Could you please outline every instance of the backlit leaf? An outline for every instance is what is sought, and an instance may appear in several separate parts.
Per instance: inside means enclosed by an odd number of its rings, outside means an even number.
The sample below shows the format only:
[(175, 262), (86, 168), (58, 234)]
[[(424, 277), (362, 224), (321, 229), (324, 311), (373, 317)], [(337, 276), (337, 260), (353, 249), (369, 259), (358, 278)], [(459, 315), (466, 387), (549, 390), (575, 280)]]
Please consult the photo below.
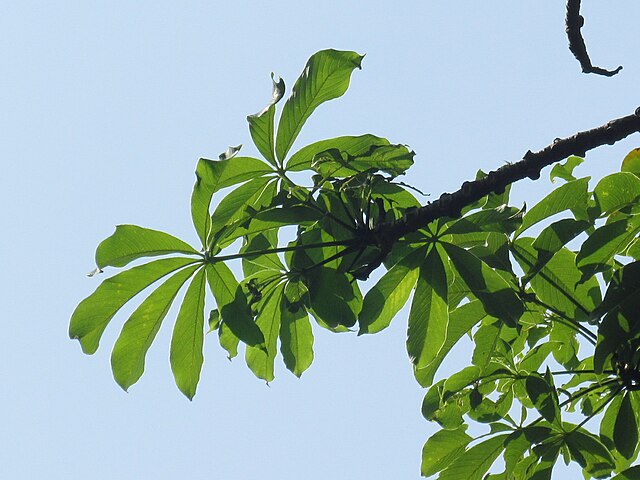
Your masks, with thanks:
[(280, 77), (277, 82), (274, 77), (274, 73), (271, 73), (271, 77), (273, 86), (271, 99), (265, 108), (256, 114), (248, 116), (249, 130), (254, 143), (265, 159), (275, 166), (277, 165), (274, 154), (275, 150), (275, 142), (274, 123), (276, 104), (282, 97), (285, 91), (285, 86), (284, 82)]

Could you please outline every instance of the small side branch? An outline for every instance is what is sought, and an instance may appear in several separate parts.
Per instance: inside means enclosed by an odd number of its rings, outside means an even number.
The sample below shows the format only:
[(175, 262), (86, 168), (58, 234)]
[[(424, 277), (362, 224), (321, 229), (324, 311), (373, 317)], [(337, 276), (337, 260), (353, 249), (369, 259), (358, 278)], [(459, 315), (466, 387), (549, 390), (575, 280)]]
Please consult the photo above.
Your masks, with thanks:
[(490, 173), (483, 179), (464, 182), (459, 190), (453, 193), (443, 193), (438, 200), (419, 208), (407, 211), (404, 217), (391, 222), (382, 223), (377, 226), (374, 233), (381, 244), (391, 245), (396, 241), (408, 234), (424, 227), (429, 223), (439, 218), (446, 217), (459, 218), (463, 208), (493, 192), (500, 194), (511, 184), (528, 177), (537, 181), (543, 168), (573, 155), (584, 157), (588, 151), (603, 145), (612, 145), (633, 133), (640, 132), (640, 106), (634, 114), (612, 120), (601, 126), (590, 130), (577, 133), (570, 137), (556, 140), (551, 144), (536, 153), (528, 151), (521, 161), (506, 165)]
[(569, 49), (580, 63), (583, 73), (592, 73), (609, 77), (617, 74), (623, 67), (619, 66), (614, 70), (609, 70), (602, 68), (593, 66), (587, 52), (585, 43), (581, 31), (584, 24), (584, 18), (580, 13), (581, 0), (567, 0), (566, 11), (566, 31), (569, 42)]

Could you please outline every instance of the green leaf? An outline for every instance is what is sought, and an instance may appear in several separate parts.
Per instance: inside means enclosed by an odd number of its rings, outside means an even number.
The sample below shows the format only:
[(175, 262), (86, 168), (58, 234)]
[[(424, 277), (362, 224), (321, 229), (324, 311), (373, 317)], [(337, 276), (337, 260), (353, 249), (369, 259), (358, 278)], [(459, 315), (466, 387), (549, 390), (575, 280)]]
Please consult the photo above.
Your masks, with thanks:
[[(299, 377), (311, 365), (314, 356), (313, 349), (314, 338), (307, 311), (303, 307), (293, 308), (288, 305), (288, 298), (284, 297), (280, 307), (282, 315), (280, 331), (280, 338), (281, 344), (280, 348), (286, 368)], [(285, 288), (285, 295), (287, 294), (287, 288), (292, 284), (288, 284)]]
[(351, 282), (347, 275), (332, 268), (322, 266), (313, 268), (305, 274), (306, 284), (309, 291), (310, 305), (314, 316), (318, 318), (331, 327), (342, 326), (351, 327), (356, 323), (357, 313), (360, 309), (362, 304), (362, 297), (356, 282)]
[(325, 178), (351, 177), (356, 174), (366, 172), (370, 173), (380, 171), (395, 177), (404, 174), (413, 163), (415, 153), (403, 145), (372, 145), (370, 149), (358, 156), (352, 156), (334, 148), (316, 154), (312, 163), (311, 167)]
[(442, 243), (453, 265), (472, 292), (482, 303), (488, 314), (504, 321), (507, 325), (512, 327), (516, 325), (518, 320), (524, 311), (524, 306), (511, 285), (501, 276), (470, 252), (450, 243)]
[(284, 284), (280, 284), (275, 287), (266, 297), (263, 301), (259, 303), (256, 323), (260, 328), (264, 336), (264, 346), (248, 346), (245, 355), (247, 365), (257, 377), (269, 382), (274, 379), (274, 362), (277, 351), (277, 342), (282, 320), (283, 308), (282, 302), (284, 295)]
[(237, 184), (266, 174), (273, 171), (270, 167), (260, 160), (250, 157), (233, 157), (229, 159), (214, 161), (202, 158), (198, 162), (196, 169), (196, 180), (191, 199), (191, 207), (192, 219), (197, 233), (204, 247), (206, 247), (207, 238), (209, 234), (211, 221), (209, 209), (213, 194), (223, 188)]
[(503, 322), (497, 321), (481, 325), (472, 338), (475, 344), (472, 359), (472, 363), (482, 369), (488, 366), (492, 359), (500, 339), (500, 334), (503, 326), (504, 326)]
[(446, 272), (442, 258), (436, 248), (431, 248), (426, 258), (420, 267), (414, 296), (409, 315), (407, 342), (407, 350), (414, 367), (419, 368), (428, 366), (438, 355), (446, 340), (449, 321), (448, 304), (448, 286)]
[(640, 466), (634, 466), (625, 470), (616, 476), (611, 478), (610, 480), (640, 480)]
[(301, 75), (296, 82), (292, 90), (292, 94), (284, 105), (278, 128), (276, 143), (276, 152), (278, 160), (283, 161), (308, 117), (321, 104), (329, 100), (339, 97), (345, 93), (349, 85), (351, 73), (356, 68), (361, 68), (362, 56), (354, 52), (340, 51), (330, 49), (317, 52), (309, 59)]
[(414, 369), (414, 374), (419, 384), (424, 387), (430, 386), (439, 367), (446, 356), (457, 342), (477, 324), (481, 320), (487, 315), (480, 301), (477, 299), (463, 305), (449, 313), (449, 322), (446, 339), (438, 354), (428, 366), (418, 369)]
[(222, 318), (223, 324), (240, 340), (250, 346), (260, 347), (264, 342), (264, 335), (254, 321), (244, 293), (228, 266), (220, 262), (207, 264), (206, 269), (208, 283), (215, 299)]
[(621, 172), (630, 172), (637, 175), (640, 175), (640, 148), (635, 148), (628, 153), (623, 160), (621, 167)]
[(101, 269), (107, 266), (123, 267), (132, 261), (143, 257), (165, 255), (173, 253), (181, 253), (195, 255), (200, 253), (186, 243), (171, 235), (164, 232), (149, 229), (133, 225), (118, 225), (114, 234), (102, 241), (97, 248), (95, 257), (97, 266)]
[(457, 457), (439, 476), (439, 480), (482, 480), (485, 474), (504, 449), (504, 443), (508, 435), (505, 434), (496, 436), (477, 444)]
[(560, 419), (560, 409), (557, 401), (557, 397), (553, 388), (549, 385), (547, 381), (539, 375), (535, 374), (530, 374), (525, 381), (525, 388), (534, 406), (543, 417), (551, 423), (558, 423)]
[(211, 332), (216, 330), (219, 329), (221, 322), (221, 318), (219, 310), (217, 308), (211, 310), (209, 315), (208, 322), (209, 328), (207, 332), (207, 333), (211, 333)]
[(228, 354), (227, 356), (229, 360), (230, 360), (237, 356), (238, 352), (238, 348), (240, 340), (230, 329), (225, 323), (221, 323), (218, 330), (219, 342), (222, 348), (226, 350)]
[(606, 176), (599, 181), (594, 190), (594, 197), (599, 210), (604, 214), (609, 214), (629, 205), (635, 204), (640, 194), (640, 180), (634, 173), (620, 172)]
[(328, 150), (334, 149), (345, 155), (353, 157), (358, 157), (363, 155), (375, 146), (382, 146), (389, 145), (389, 140), (369, 134), (358, 136), (347, 136), (339, 137), (318, 141), (302, 148), (290, 157), (286, 164), (286, 171), (299, 171), (311, 169), (312, 162), (317, 155)]
[(514, 207), (510, 207), (503, 205), (496, 208), (479, 211), (461, 218), (452, 223), (443, 233), (444, 235), (449, 234), (453, 235), (480, 232), (496, 232), (509, 234), (516, 230), (522, 221), (521, 210)]
[(183, 285), (193, 274), (196, 269), (200, 267), (196, 265), (181, 270), (172, 276), (145, 299), (124, 324), (123, 328), (114, 346), (111, 357), (111, 364), (115, 380), (125, 391), (139, 380), (144, 371), (146, 354), (154, 340), (176, 296)]
[(550, 173), (550, 180), (554, 183), (556, 178), (561, 178), (568, 182), (575, 180), (575, 178), (573, 174), (573, 170), (578, 166), (584, 162), (584, 158), (576, 156), (571, 156), (564, 162), (555, 164)]
[(625, 458), (630, 459), (634, 456), (637, 448), (639, 435), (636, 417), (631, 403), (630, 392), (627, 392), (623, 398), (615, 422), (613, 433), (613, 440), (616, 448)]
[(589, 178), (587, 177), (566, 183), (553, 191), (538, 203), (531, 208), (524, 217), (521, 226), (516, 232), (516, 236), (520, 235), (525, 230), (539, 222), (553, 215), (566, 210), (573, 210), (579, 212), (584, 212), (588, 202), (588, 194), (587, 190), (588, 186)]
[(426, 477), (434, 475), (445, 468), (461, 454), (465, 451), (466, 447), (473, 439), (460, 428), (455, 430), (442, 430), (437, 432), (427, 440), (422, 451), (422, 461), (421, 474)]
[(581, 428), (582, 429), (574, 430), (565, 436), (565, 442), (569, 449), (572, 458), (584, 469), (586, 473), (596, 478), (600, 478), (609, 475), (615, 467), (614, 461), (608, 449), (593, 435)]
[(364, 298), (362, 309), (358, 318), (359, 326), (359, 335), (376, 333), (389, 326), (390, 322), (407, 301), (418, 279), (420, 265), (424, 260), (426, 248), (419, 248), (406, 256), (383, 275), (381, 279), (367, 293)]
[(593, 275), (598, 272), (608, 269), (615, 255), (622, 253), (636, 237), (640, 230), (640, 215), (636, 215), (629, 218), (623, 218), (620, 220), (609, 223), (598, 228), (591, 234), (583, 244), (576, 259), (578, 268), (582, 271), (585, 278)]
[(176, 384), (182, 393), (191, 400), (196, 392), (204, 359), (203, 354), (204, 330), (205, 284), (205, 269), (201, 269), (194, 277), (186, 293), (179, 311), (173, 332), (170, 349), (170, 363)]
[(257, 114), (248, 116), (247, 119), (251, 136), (255, 145), (265, 159), (275, 166), (277, 165), (274, 154), (275, 148), (274, 120), (275, 116), (276, 104), (282, 97), (285, 91), (285, 86), (284, 82), (280, 77), (277, 83), (274, 77), (274, 73), (270, 73), (273, 85), (272, 92), (272, 96), (266, 107)]
[(143, 265), (137, 266), (113, 276), (103, 281), (93, 294), (83, 300), (75, 309), (70, 320), (69, 334), (70, 338), (79, 340), (83, 351), (88, 354), (92, 354), (97, 350), (101, 336), (109, 322), (121, 307), (144, 289), (159, 279), (181, 268), (197, 262), (188, 258), (168, 258), (153, 261)]

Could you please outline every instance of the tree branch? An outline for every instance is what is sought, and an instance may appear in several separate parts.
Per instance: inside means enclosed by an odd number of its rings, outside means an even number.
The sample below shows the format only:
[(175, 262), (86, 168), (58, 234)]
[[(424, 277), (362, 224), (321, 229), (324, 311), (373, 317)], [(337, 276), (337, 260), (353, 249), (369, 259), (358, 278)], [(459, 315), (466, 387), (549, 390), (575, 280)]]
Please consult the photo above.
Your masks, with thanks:
[(581, 29), (584, 24), (584, 17), (580, 15), (580, 10), (581, 0), (567, 0), (566, 11), (566, 31), (569, 42), (569, 48), (582, 67), (582, 72), (587, 73), (593, 73), (609, 77), (617, 74), (623, 67), (619, 66), (614, 70), (609, 70), (602, 68), (593, 66), (587, 52), (585, 43), (581, 33)]
[(505, 191), (507, 186), (527, 177), (537, 181), (543, 168), (573, 155), (584, 157), (588, 151), (606, 144), (612, 145), (633, 133), (640, 132), (640, 106), (634, 114), (612, 120), (597, 128), (577, 133), (570, 137), (556, 140), (538, 152), (527, 151), (522, 160), (512, 164), (508, 164), (490, 173), (483, 179), (464, 182), (459, 190), (453, 193), (443, 193), (438, 200), (416, 209), (407, 211), (403, 218), (379, 224), (374, 231), (374, 236), (381, 247), (389, 247), (402, 237), (423, 227), (429, 223), (441, 217), (459, 217), (463, 208), (493, 192), (500, 194)]

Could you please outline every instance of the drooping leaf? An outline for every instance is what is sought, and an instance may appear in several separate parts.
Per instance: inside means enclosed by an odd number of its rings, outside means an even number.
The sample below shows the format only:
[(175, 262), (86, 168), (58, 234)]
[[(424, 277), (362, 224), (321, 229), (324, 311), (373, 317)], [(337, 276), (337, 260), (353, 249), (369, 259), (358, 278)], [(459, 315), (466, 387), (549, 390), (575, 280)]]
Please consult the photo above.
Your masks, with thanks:
[(275, 135), (274, 130), (275, 106), (284, 94), (285, 90), (284, 80), (280, 78), (276, 82), (274, 72), (271, 73), (272, 85), (272, 95), (268, 104), (257, 114), (248, 116), (249, 130), (254, 143), (257, 148), (267, 161), (269, 161), (272, 165), (277, 166), (274, 154), (275, 150)]
[(390, 322), (407, 301), (418, 279), (420, 265), (424, 260), (426, 248), (419, 248), (394, 265), (367, 293), (363, 301), (362, 310), (358, 318), (359, 326), (359, 334), (376, 333), (389, 326)]
[(191, 277), (198, 266), (193, 266), (182, 269), (173, 275), (145, 299), (124, 324), (123, 328), (114, 346), (111, 357), (111, 364), (115, 380), (125, 391), (139, 380), (144, 371), (146, 354), (154, 340), (166, 315), (179, 291), (186, 281)]
[(221, 315), (223, 324), (240, 340), (250, 346), (259, 346), (264, 343), (264, 336), (260, 329), (253, 320), (245, 295), (230, 269), (226, 264), (219, 262), (207, 264), (206, 269), (207, 279)]
[(449, 321), (448, 304), (448, 286), (446, 272), (443, 261), (437, 248), (431, 248), (420, 268), (413, 300), (409, 315), (407, 341), (407, 351), (414, 366), (419, 369), (428, 366), (438, 355), (446, 340)]
[(334, 149), (345, 155), (356, 157), (362, 156), (374, 146), (384, 146), (389, 145), (389, 140), (369, 134), (359, 136), (346, 136), (333, 138), (319, 141), (306, 146), (302, 148), (294, 154), (287, 160), (286, 167), (286, 171), (298, 171), (311, 169), (312, 162), (317, 155), (328, 150)]
[(284, 105), (278, 128), (276, 140), (276, 155), (280, 162), (284, 160), (306, 120), (319, 105), (329, 100), (339, 97), (345, 93), (349, 85), (351, 74), (355, 68), (361, 68), (362, 56), (354, 52), (340, 51), (330, 49), (317, 52), (309, 59), (302, 73), (293, 87), (291, 96)]
[(472, 292), (482, 303), (488, 314), (502, 320), (509, 326), (515, 326), (518, 320), (524, 311), (524, 306), (511, 285), (501, 276), (470, 252), (450, 243), (442, 243), (453, 265)]
[(204, 359), (203, 354), (204, 330), (205, 284), (205, 269), (201, 269), (194, 277), (185, 295), (177, 317), (173, 332), (170, 349), (170, 363), (176, 384), (183, 394), (191, 400), (196, 392)]
[(461, 454), (465, 451), (466, 447), (473, 439), (465, 433), (463, 429), (458, 429), (454, 430), (440, 430), (430, 437), (425, 444), (422, 451), (422, 462), (421, 473), (424, 477), (434, 475), (445, 468)]
[(458, 456), (439, 476), (439, 480), (481, 480), (504, 449), (504, 443), (508, 435), (504, 434), (495, 436), (475, 445)]
[(301, 307), (294, 308), (293, 306), (288, 305), (287, 290), (285, 286), (285, 296), (282, 301), (280, 308), (282, 313), (280, 332), (281, 351), (285, 365), (291, 372), (300, 377), (305, 370), (312, 364), (314, 355), (313, 350), (314, 337), (308, 314), (305, 308)]
[(199, 256), (199, 252), (183, 241), (167, 233), (132, 225), (118, 225), (115, 232), (99, 244), (95, 256), (97, 266), (101, 269), (108, 266), (121, 267), (126, 265), (132, 261), (143, 257), (165, 255), (175, 253), (180, 253)]
[(604, 177), (599, 181), (594, 190), (594, 197), (601, 213), (608, 214), (618, 210), (629, 205), (635, 204), (640, 194), (640, 179), (632, 173), (622, 172), (618, 172)]
[(79, 340), (83, 351), (88, 354), (92, 354), (97, 350), (101, 336), (109, 322), (121, 307), (144, 289), (159, 279), (185, 266), (196, 263), (194, 259), (178, 257), (156, 260), (146, 264), (134, 267), (111, 277), (103, 281), (93, 294), (83, 300), (76, 308), (71, 317), (69, 331), (70, 338)]
[[(575, 212), (585, 212), (588, 201), (588, 192), (587, 192), (589, 177), (571, 181), (557, 188), (529, 210), (525, 215), (522, 223), (516, 232), (516, 236), (520, 235), (525, 230), (539, 222), (551, 216), (566, 210), (571, 210)], [(578, 215), (579, 219), (583, 219), (583, 215)]]
[(223, 188), (261, 176), (272, 171), (270, 167), (260, 160), (250, 157), (236, 157), (225, 160), (219, 160), (215, 161), (202, 158), (198, 161), (196, 169), (196, 180), (191, 199), (191, 206), (192, 220), (203, 247), (206, 247), (207, 238), (209, 234), (211, 221), (209, 209), (213, 194)]
[(631, 401), (631, 393), (627, 392), (623, 397), (615, 422), (613, 433), (613, 441), (617, 450), (627, 459), (631, 459), (634, 455), (637, 449), (639, 436), (637, 419)]
[(449, 353), (453, 346), (481, 320), (487, 315), (480, 301), (474, 300), (461, 306), (453, 311), (449, 313), (449, 322), (446, 339), (438, 354), (430, 364), (425, 367), (418, 369), (414, 369), (414, 374), (419, 384), (424, 387), (428, 387), (432, 384), (434, 376), (445, 357)]

